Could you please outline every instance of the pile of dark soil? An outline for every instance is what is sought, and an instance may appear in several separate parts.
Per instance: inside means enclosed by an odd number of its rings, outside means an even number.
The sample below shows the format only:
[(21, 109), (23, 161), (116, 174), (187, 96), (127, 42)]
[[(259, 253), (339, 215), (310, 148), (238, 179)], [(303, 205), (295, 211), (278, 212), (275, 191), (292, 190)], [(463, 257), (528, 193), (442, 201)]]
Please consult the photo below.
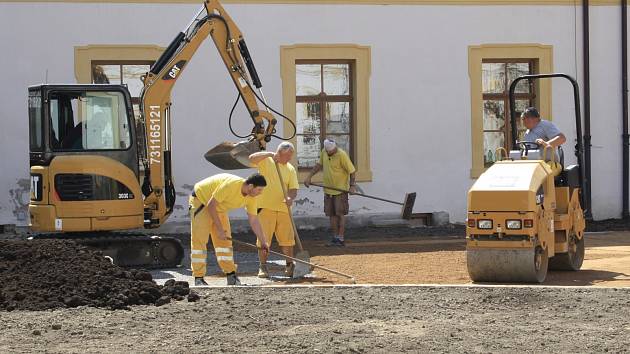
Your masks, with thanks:
[(182, 300), (187, 296), (189, 301), (195, 301), (200, 297), (190, 291), (187, 282), (168, 281), (163, 287), (153, 282), (151, 274), (141, 270), (127, 270), (114, 265), (99, 253), (68, 240), (30, 240), (28, 241), (0, 241), (0, 310), (42, 310), (56, 308), (86, 306), (116, 309), (127, 309), (132, 305), (152, 305), (161, 306), (173, 300)]

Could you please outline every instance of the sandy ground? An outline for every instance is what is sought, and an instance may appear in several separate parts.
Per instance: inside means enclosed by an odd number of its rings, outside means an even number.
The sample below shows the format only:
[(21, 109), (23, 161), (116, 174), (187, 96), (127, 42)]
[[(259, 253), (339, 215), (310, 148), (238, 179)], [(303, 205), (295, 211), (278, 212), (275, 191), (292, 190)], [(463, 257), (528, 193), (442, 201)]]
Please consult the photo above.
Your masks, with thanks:
[[(416, 236), (406, 236), (394, 239), (390, 238), (380, 239), (374, 235), (367, 237), (356, 236), (355, 240), (349, 239), (345, 248), (325, 247), (323, 240), (304, 240), (304, 247), (310, 252), (312, 262), (354, 276), (358, 284), (466, 284), (471, 283), (466, 267), (465, 240), (460, 236), (443, 236), (432, 238), (420, 238)], [(579, 272), (550, 271), (544, 285), (562, 285), (618, 287), (630, 286), (630, 232), (624, 231), (587, 233), (585, 242), (586, 248), (584, 265)], [(284, 277), (275, 277), (272, 282), (259, 280), (254, 276), (258, 265), (256, 256), (244, 248), (236, 248), (240, 251), (237, 257), (242, 277), (246, 283), (259, 285), (287, 283)], [(350, 284), (348, 279), (316, 269), (311, 276), (301, 281), (288, 282), (292, 284)], [(214, 285), (223, 285), (224, 279), (217, 275), (219, 271), (210, 259), (209, 275), (208, 280)], [(185, 269), (171, 270), (169, 277), (160, 277), (165, 280), (178, 274), (177, 279), (185, 279), (189, 273)], [(274, 257), (273, 262), (278, 265), (284, 264), (281, 259)], [(276, 274), (280, 274), (282, 267), (274, 267)]]

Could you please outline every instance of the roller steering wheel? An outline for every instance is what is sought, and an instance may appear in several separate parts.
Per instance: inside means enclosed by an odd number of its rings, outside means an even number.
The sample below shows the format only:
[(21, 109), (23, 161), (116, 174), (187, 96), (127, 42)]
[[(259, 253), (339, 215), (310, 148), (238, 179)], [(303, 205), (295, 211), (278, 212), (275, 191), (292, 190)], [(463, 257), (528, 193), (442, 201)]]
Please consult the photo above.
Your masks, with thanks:
[(526, 152), (525, 153), (525, 157), (526, 155), (527, 157), (529, 150), (540, 150), (542, 145), (536, 142), (528, 141), (519, 141), (518, 144), (521, 150)]

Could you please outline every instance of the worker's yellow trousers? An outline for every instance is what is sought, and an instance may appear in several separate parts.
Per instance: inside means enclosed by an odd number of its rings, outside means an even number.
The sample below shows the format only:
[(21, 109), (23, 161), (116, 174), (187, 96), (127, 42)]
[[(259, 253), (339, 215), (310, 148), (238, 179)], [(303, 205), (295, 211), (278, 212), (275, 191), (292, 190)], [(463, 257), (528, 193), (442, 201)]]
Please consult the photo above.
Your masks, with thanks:
[[(234, 262), (233, 255), (232, 240), (221, 240), (217, 237), (218, 233), (218, 229), (212, 220), (207, 206), (205, 206), (195, 197), (190, 197), (189, 202), (189, 208), (191, 220), (191, 264), (192, 272), (194, 277), (203, 277), (206, 273), (207, 263), (207, 242), (210, 235), (215, 252), (218, 264), (224, 273), (236, 272), (236, 266)], [(223, 229), (227, 237), (231, 239), (231, 230), (228, 215), (225, 213), (219, 213), (219, 218)]]

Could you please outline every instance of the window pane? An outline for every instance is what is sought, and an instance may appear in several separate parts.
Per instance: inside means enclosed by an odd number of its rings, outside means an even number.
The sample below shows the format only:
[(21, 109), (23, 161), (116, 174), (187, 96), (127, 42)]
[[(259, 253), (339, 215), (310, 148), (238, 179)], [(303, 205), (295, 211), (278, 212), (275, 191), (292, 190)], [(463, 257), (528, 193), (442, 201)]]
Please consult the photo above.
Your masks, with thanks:
[[(510, 85), (513, 80), (521, 76), (526, 75), (530, 73), (530, 63), (507, 63), (508, 78)], [(517, 85), (515, 91), (517, 93), (529, 93), (529, 83), (528, 85), (529, 80), (521, 80)]]
[(139, 97), (142, 89), (144, 85), (140, 77), (150, 70), (150, 65), (146, 64), (139, 64), (137, 65), (123, 65), (123, 78), (122, 83), (127, 85), (130, 93), (132, 97)]
[(120, 65), (93, 65), (92, 76), (93, 83), (100, 84), (121, 84), (120, 69)]
[(320, 146), (319, 135), (297, 135), (297, 158), (299, 167), (305, 167), (309, 168), (314, 166), (319, 160)]
[(505, 107), (504, 101), (492, 100), (484, 100), (483, 121), (483, 130), (502, 130), (505, 125)]
[(350, 133), (350, 102), (326, 102), (326, 120), (327, 118), (326, 127), (327, 133)]
[(42, 108), (40, 92), (36, 91), (29, 94), (28, 102), (29, 112), (29, 131), (30, 151), (41, 151), (43, 146), (42, 131), (42, 121), (41, 108)]
[(323, 65), (324, 85), (324, 92), (328, 95), (350, 95), (350, 64), (327, 64)]
[(486, 167), (490, 165), (496, 161), (495, 152), (496, 154), (496, 149), (500, 147), (504, 147), (504, 132), (484, 132), (484, 164)]
[(350, 155), (350, 136), (348, 135), (332, 135), (328, 138), (331, 138), (336, 142), (337, 146), (345, 151)]
[(321, 119), (320, 104), (317, 102), (307, 102), (305, 103), (297, 103), (296, 106), (297, 134), (319, 134), (321, 127)]
[(130, 145), (130, 131), (123, 94), (116, 92), (85, 92), (80, 94), (72, 93), (60, 93), (51, 95), (51, 117), (53, 129), (52, 147), (64, 150), (105, 149), (127, 149)]
[(524, 126), (520, 117), (522, 112), (528, 107), (530, 106), (530, 101), (528, 100), (516, 100), (515, 103), (515, 108), (517, 119), (516, 118), (518, 128), (520, 132), (520, 130), (524, 130), (526, 129)]
[(482, 85), (483, 93), (503, 93), (505, 90), (505, 63), (482, 63)]
[(321, 64), (300, 64), (296, 66), (296, 95), (301, 96), (308, 96), (317, 95), (321, 93)]

